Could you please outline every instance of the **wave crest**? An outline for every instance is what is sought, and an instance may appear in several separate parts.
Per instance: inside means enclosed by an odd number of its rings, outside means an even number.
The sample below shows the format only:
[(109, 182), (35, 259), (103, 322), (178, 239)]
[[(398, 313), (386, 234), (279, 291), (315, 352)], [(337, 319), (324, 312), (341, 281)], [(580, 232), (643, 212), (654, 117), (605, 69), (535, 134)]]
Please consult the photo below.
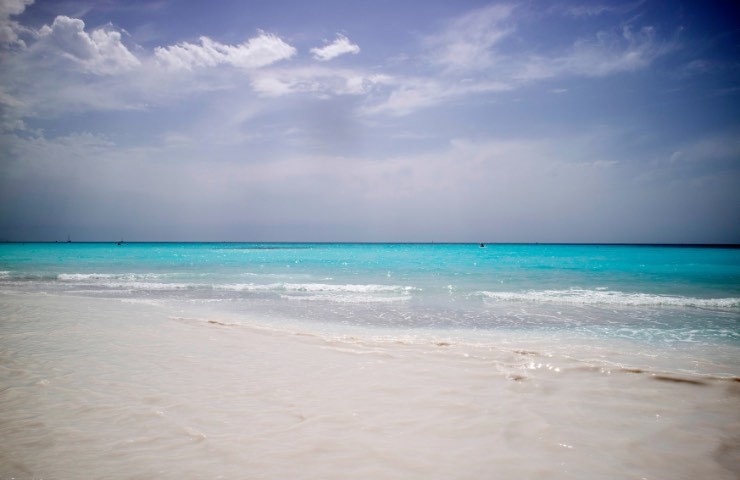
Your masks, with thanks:
[(218, 289), (241, 291), (270, 291), (291, 292), (298, 293), (302, 292), (311, 293), (336, 293), (340, 294), (345, 293), (382, 294), (409, 294), (418, 288), (408, 286), (369, 284), (334, 284), (312, 283), (289, 283), (255, 284), (251, 283), (249, 284), (228, 284), (217, 286)]
[(714, 308), (740, 308), (740, 298), (700, 298), (677, 296), (645, 294), (641, 293), (629, 293), (614, 291), (575, 289), (569, 290), (553, 290), (518, 292), (500, 292), (482, 291), (477, 293), (489, 299), (500, 301), (512, 301), (591, 305), (642, 306), (668, 306)]
[(176, 278), (171, 274), (140, 274), (130, 273), (118, 274), (96, 273), (66, 273), (56, 275), (55, 279), (61, 282), (74, 285), (92, 285), (109, 289), (119, 289), (140, 291), (189, 290), (205, 290), (253, 293), (276, 293), (285, 298), (314, 299), (328, 299), (340, 301), (370, 301), (374, 299), (408, 299), (412, 292), (421, 290), (415, 287), (398, 285), (366, 284), (293, 283), (223, 283), (181, 282), (167, 281)]

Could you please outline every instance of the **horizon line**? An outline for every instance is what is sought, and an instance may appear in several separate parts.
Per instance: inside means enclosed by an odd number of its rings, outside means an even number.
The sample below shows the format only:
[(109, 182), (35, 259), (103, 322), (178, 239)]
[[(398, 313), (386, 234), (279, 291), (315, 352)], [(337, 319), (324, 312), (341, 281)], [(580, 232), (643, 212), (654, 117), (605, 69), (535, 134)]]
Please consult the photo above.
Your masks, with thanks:
[(718, 248), (740, 248), (740, 243), (711, 243), (703, 242), (699, 243), (661, 242), (592, 242), (588, 241), (582, 242), (528, 242), (506, 241), (444, 241), (440, 242), (432, 241), (316, 241), (256, 240), (169, 240), (137, 240), (133, 241), (115, 240), (84, 240), (80, 241), (62, 240), (0, 240), (1, 244), (25, 244), (29, 243), (40, 244), (148, 244), (305, 244), (328, 245), (334, 244), (345, 245), (476, 245), (518, 245), (585, 246), (644, 246), (667, 247), (695, 247)]

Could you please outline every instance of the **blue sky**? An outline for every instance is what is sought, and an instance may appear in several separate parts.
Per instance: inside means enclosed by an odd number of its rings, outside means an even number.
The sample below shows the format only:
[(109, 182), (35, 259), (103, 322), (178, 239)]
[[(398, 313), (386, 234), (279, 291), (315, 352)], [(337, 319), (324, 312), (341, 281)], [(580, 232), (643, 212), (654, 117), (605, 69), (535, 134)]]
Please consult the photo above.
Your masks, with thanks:
[(12, 240), (182, 240), (594, 242), (740, 243), (740, 18), (732, 2), (628, 1), (624, 2), (336, 1), (52, 1), (4, 0), (0, 5), (0, 239)]

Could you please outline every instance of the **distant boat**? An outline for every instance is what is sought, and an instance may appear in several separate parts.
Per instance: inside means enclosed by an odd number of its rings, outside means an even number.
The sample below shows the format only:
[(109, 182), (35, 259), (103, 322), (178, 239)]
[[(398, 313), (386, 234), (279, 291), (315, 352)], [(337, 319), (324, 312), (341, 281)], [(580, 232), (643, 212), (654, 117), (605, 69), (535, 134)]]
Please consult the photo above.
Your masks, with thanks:
[(486, 245), (484, 243), (480, 243), (480, 248), (484, 248)]
[(68, 236), (67, 243), (71, 243), (71, 240), (69, 234)]

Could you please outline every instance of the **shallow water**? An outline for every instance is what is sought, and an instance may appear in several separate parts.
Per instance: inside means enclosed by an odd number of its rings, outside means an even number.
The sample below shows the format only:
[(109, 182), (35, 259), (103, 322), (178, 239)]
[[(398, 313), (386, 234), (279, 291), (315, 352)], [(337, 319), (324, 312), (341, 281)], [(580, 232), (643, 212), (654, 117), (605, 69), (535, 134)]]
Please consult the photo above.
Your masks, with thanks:
[[(555, 260), (515, 259), (468, 246), (438, 247), (434, 262), (413, 250), (388, 260), (379, 248), (326, 249), (240, 246), (218, 262), (219, 246), (137, 246), (113, 259), (114, 246), (30, 245), (2, 251), (0, 291), (0, 478), (735, 478), (740, 467), (740, 363), (735, 253), (640, 251), (634, 261), (619, 248), (600, 262), (611, 265), (600, 277), (582, 266), (593, 254), (556, 251)], [(476, 270), (479, 255), (500, 255), (505, 266)], [(555, 276), (574, 282), (553, 284), (548, 275), (525, 277), (549, 261)], [(522, 277), (518, 288), (494, 280), (506, 275)], [(616, 290), (617, 277), (633, 287)], [(260, 255), (257, 262), (232, 255)]]

